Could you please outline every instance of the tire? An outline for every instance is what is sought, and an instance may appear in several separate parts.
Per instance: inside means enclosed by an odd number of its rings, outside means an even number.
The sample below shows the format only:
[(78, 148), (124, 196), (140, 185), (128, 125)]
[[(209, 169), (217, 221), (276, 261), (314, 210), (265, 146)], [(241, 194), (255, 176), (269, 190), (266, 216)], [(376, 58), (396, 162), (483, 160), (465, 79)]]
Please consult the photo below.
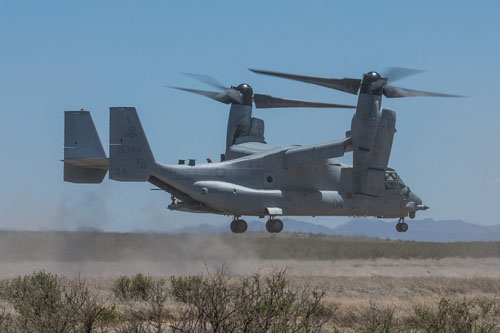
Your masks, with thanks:
[(266, 223), (266, 230), (271, 233), (278, 233), (282, 231), (283, 229), (283, 222), (279, 219), (269, 219)]
[(274, 227), (274, 232), (277, 233), (281, 232), (282, 231), (284, 226), (282, 220), (278, 219), (276, 219), (273, 221)]
[(238, 220), (233, 220), (230, 225), (230, 228), (233, 233), (238, 233)]
[(406, 232), (408, 229), (408, 224), (403, 222), (402, 224), (401, 222), (401, 226), (400, 228), (401, 232)]
[(243, 233), (248, 229), (248, 225), (246, 221), (244, 220), (238, 220), (238, 233)]
[(269, 219), (266, 223), (266, 230), (271, 233), (273, 233), (272, 224), (273, 220)]

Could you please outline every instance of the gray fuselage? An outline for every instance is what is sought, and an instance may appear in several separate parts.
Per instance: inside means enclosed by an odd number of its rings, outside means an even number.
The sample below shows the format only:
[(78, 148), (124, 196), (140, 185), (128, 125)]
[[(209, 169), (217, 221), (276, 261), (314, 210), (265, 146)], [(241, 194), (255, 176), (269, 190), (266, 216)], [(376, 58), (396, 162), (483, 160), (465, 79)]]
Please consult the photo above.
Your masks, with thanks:
[(204, 213), (208, 212), (239, 216), (291, 215), (298, 216), (361, 216), (396, 217), (404, 216), (415, 209), (407, 206), (409, 202), (421, 204), (421, 200), (400, 181), (397, 186), (384, 190), (381, 196), (377, 197), (355, 194), (352, 190), (352, 167), (332, 160), (328, 160), (285, 168), (283, 164), (284, 153), (291, 147), (283, 147), (228, 161), (192, 166), (183, 165), (169, 166), (157, 163), (152, 170), (152, 176), (164, 183), (189, 196), (193, 200), (190, 204), (185, 202), (170, 205), (169, 209)]

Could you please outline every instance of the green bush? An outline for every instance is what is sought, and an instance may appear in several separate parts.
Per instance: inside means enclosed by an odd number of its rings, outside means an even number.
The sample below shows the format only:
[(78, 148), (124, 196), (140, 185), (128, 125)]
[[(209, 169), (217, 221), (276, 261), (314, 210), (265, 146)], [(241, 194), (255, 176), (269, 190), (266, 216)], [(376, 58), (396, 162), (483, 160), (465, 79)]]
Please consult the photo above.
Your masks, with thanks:
[(166, 323), (170, 316), (165, 305), (170, 296), (169, 290), (165, 279), (154, 279), (149, 276), (145, 276), (140, 273), (132, 277), (121, 276), (115, 281), (112, 290), (115, 296), (126, 304), (125, 308), (118, 315), (115, 325), (116, 332), (150, 332), (150, 328), (159, 333), (165, 331)]
[(121, 276), (116, 280), (112, 289), (116, 297), (122, 300), (140, 300), (147, 301), (151, 296), (152, 292), (154, 288), (154, 283), (152, 277), (144, 275), (140, 273), (132, 277), (125, 276)]
[(113, 308), (109, 308), (103, 305), (96, 296), (91, 295), (87, 287), (80, 279), (72, 282), (63, 279), (54, 274), (41, 271), (32, 274), (10, 280), (4, 287), (4, 293), (7, 300), (13, 307), (17, 315), (13, 319), (11, 325), (16, 326), (20, 332), (73, 332), (78, 331), (93, 332), (99, 323), (105, 323), (113, 318)]
[(444, 298), (439, 301), (437, 309), (434, 309), (428, 306), (418, 306), (414, 308), (413, 327), (428, 332), (495, 332), (499, 330), (498, 321), (498, 316), (500, 313), (498, 302), (490, 300), (481, 299), (463, 300), (451, 300)]
[(7, 297), (20, 317), (20, 328), (29, 332), (66, 332), (71, 327), (76, 325), (72, 301), (65, 292), (57, 276), (52, 274), (41, 271), (30, 275), (13, 279), (7, 287)]

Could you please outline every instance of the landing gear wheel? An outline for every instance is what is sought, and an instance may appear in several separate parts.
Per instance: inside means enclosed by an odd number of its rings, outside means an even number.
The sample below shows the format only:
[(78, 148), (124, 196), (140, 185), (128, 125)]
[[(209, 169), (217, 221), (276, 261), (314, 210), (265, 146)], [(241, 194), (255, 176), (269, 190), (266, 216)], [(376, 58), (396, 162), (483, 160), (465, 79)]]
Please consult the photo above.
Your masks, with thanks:
[(269, 219), (266, 224), (266, 228), (268, 232), (273, 233), (278, 233), (282, 231), (284, 226), (282, 221), (279, 219)]
[(247, 222), (241, 219), (236, 219), (232, 221), (230, 225), (230, 228), (233, 233), (244, 233), (247, 229), (248, 227)]
[(406, 232), (408, 229), (408, 224), (404, 222), (404, 218), (400, 218), (397, 224), (396, 225), (396, 230), (399, 232)]

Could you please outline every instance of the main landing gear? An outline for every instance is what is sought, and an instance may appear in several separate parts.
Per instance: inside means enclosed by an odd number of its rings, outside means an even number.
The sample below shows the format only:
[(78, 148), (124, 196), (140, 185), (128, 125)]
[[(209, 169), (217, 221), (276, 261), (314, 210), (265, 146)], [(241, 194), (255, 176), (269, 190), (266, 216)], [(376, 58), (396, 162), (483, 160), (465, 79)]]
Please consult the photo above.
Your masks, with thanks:
[(235, 233), (243, 233), (247, 230), (248, 226), (245, 220), (238, 218), (240, 217), (235, 217), (231, 223), (230, 226), (232, 232)]
[(399, 232), (406, 232), (408, 229), (408, 224), (404, 222), (404, 217), (400, 217), (398, 223), (396, 225), (396, 230)]
[(273, 233), (278, 233), (282, 231), (283, 229), (283, 223), (280, 219), (276, 219), (272, 217), (267, 221), (266, 226), (266, 228), (268, 232)]
[[(233, 220), (230, 225), (230, 228), (233, 233), (243, 233), (247, 230), (248, 226), (246, 222), (238, 216), (235, 216)], [(282, 221), (280, 219), (276, 219), (272, 217), (267, 221), (266, 226), (266, 228), (268, 232), (273, 233), (278, 233), (282, 231), (284, 226)]]

